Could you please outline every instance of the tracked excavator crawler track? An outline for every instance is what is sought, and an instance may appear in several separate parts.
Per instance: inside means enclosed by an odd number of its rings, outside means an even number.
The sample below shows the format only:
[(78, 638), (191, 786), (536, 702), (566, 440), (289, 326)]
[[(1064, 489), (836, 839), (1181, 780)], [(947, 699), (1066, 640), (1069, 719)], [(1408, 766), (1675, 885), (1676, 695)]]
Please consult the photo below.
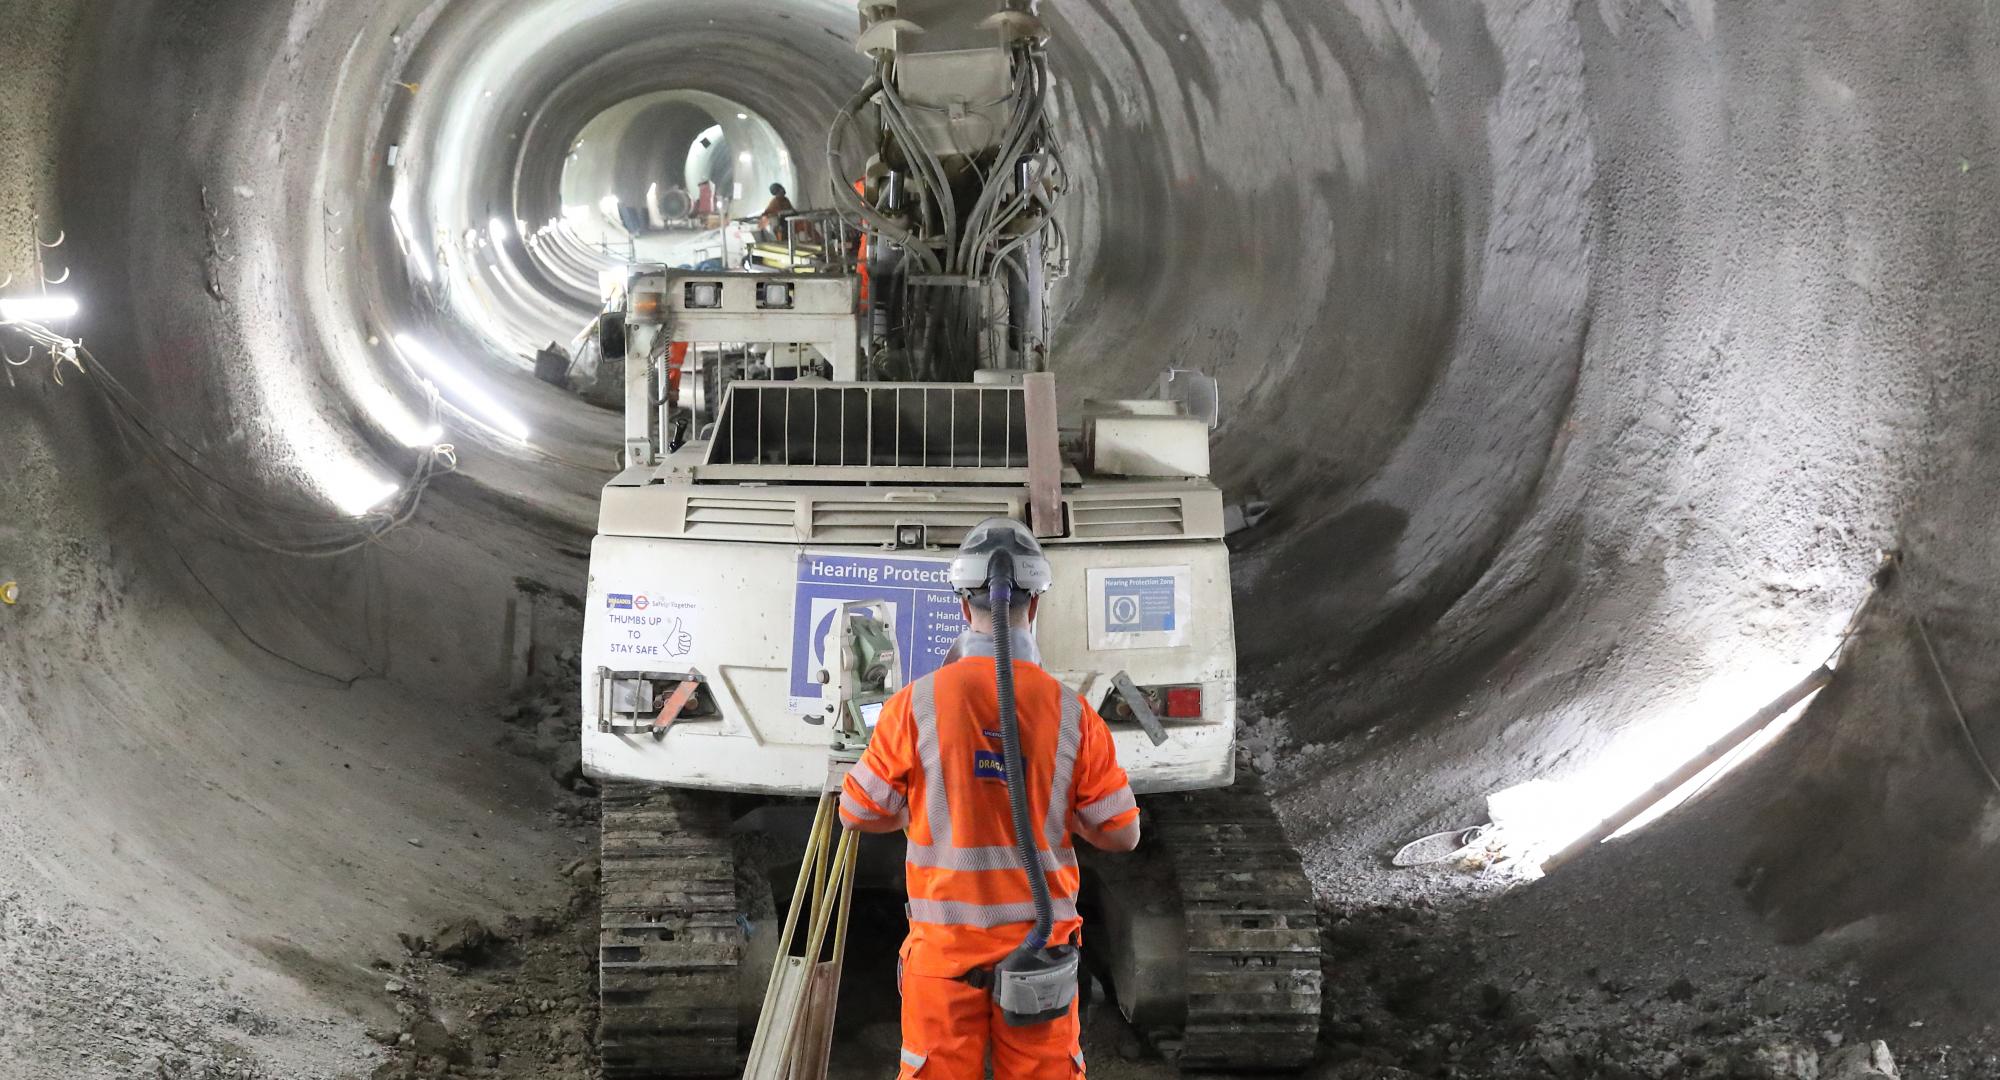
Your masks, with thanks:
[(727, 803), (721, 797), (636, 785), (609, 785), (602, 791), (602, 853), (599, 1037), (604, 1076), (611, 1080), (738, 1075), (742, 1066), (738, 1050), (738, 978), (745, 951)]
[(1184, 1068), (1247, 1069), (1293, 1069), (1311, 1062), (1319, 1031), (1322, 983), (1319, 925), (1312, 888), (1303, 872), (1297, 851), (1287, 842), (1261, 785), (1246, 779), (1230, 789), (1150, 797), (1148, 832), (1160, 841), (1177, 878), (1185, 920), (1187, 1017), (1177, 1061)]

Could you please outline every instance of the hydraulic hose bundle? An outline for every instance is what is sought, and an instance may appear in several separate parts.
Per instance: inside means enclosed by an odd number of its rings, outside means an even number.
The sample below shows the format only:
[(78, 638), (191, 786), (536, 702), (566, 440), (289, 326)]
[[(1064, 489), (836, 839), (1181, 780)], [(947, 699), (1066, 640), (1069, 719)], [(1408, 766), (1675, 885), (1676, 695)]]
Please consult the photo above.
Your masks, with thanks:
[(1048, 948), (1053, 926), (1053, 903), (1031, 823), (1025, 784), (1026, 776), (1021, 745), (1015, 689), (1011, 616), (1015, 589), (1013, 556), (1002, 549), (990, 555), (988, 587), (994, 630), (998, 706), (1001, 722), (1003, 759), (1017, 859), (1030, 884), (1035, 920), (1027, 939), (993, 970), (991, 992), (1010, 1026), (1024, 1026), (1050, 1021), (1067, 1014), (1077, 992), (1078, 952), (1072, 944)]
[[(974, 105), (992, 137), (966, 145), (937, 133), (931, 121), (955, 107), (904, 85), (902, 69), (928, 53), (906, 58), (893, 30), (913, 26), (896, 17), (894, 3), (864, 2), (864, 51), (875, 59), (876, 73), (835, 115), (826, 146), (833, 202), (845, 218), (885, 241), (909, 261), (903, 284), (888, 288), (895, 310), (877, 347), (922, 380), (968, 382), (979, 367), (1038, 367), (1039, 355), (1028, 339), (1046, 337), (1044, 319), (1024, 315), (1046, 302), (1045, 275), (1060, 273), (1061, 260), (1047, 253), (1065, 246), (1053, 204), (1070, 185), (1051, 114), (1046, 32), (1028, 4), (1009, 0), (983, 26), (1002, 27), (1011, 86), (1003, 96)], [(850, 181), (879, 167), (887, 182), (878, 192), (856, 191)], [(866, 169), (856, 170), (844, 151), (857, 143), (871, 147), (873, 158)]]

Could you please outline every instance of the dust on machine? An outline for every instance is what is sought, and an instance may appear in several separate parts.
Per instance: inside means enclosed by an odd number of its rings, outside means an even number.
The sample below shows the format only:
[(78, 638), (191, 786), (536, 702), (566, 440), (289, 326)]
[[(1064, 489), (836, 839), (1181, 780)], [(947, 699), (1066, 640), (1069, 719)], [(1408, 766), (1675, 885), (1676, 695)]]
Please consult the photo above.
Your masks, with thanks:
[[(971, 930), (1016, 958), (958, 973), (991, 997), (1002, 1046), (1071, 1016), (1083, 987), (1100, 992), (1159, 1050), (1188, 1068), (1281, 1069), (1307, 1064), (1317, 1037), (1321, 973), (1311, 889), (1259, 789), (1235, 781), (1236, 660), (1222, 494), (1208, 476), (1215, 389), (1187, 356), (1142, 400), (1074, 401), (1058, 393), (1057, 372), (1089, 385), (1091, 357), (1052, 355), (1048, 291), (1068, 262), (1058, 203), (1069, 183), (1051, 112), (1050, 28), (1030, 0), (862, 0), (858, 47), (875, 70), (833, 119), (813, 246), (752, 270), (713, 273), (633, 267), (598, 325), (606, 358), (624, 361), (623, 469), (605, 487), (591, 561), (582, 676), (582, 760), (603, 791), (600, 1045), (607, 1077), (823, 1076), (841, 967), (848, 952), (894, 950), (896, 941), (847, 940), (855, 889), (911, 890), (912, 936)], [(948, 784), (915, 748), (909, 773), (931, 781), (904, 859), (877, 874), (838, 809), (843, 776), (889, 752), (928, 693), (940, 742), (969, 739), (994, 756), (982, 827), (938, 828)], [(1052, 792), (1022, 790), (1051, 767), (1033, 756), (1070, 712), (1095, 724), (1142, 811), (1145, 839), (1131, 854), (1072, 849), (1066, 821), (1045, 830), (1024, 811)], [(1030, 629), (991, 631), (1028, 675), (982, 682), (938, 675), (947, 666), (984, 662), (965, 614), (998, 592), (1037, 609)], [(920, 911), (918, 876), (942, 865), (1028, 902), (971, 914), (950, 902)], [(995, 577), (990, 544), (953, 577), (960, 545), (996, 530), (1014, 538)], [(907, 1042), (903, 1075), (956, 1076)], [(948, 709), (936, 695), (946, 683), (994, 695)], [(1059, 928), (1072, 909), (1086, 929), (1077, 951)]]

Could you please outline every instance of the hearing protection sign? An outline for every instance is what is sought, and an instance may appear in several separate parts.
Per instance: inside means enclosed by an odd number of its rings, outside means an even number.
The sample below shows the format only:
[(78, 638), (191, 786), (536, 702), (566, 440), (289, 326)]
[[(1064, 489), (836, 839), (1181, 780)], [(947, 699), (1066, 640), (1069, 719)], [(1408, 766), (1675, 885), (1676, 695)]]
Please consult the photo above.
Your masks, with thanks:
[(949, 559), (817, 554), (807, 552), (798, 557), (789, 684), (790, 708), (794, 713), (816, 712), (822, 704), (818, 672), (829, 664), (837, 649), (833, 636), (841, 606), (852, 601), (885, 601), (895, 639), (902, 680), (904, 684), (940, 668), (950, 647), (965, 628), (956, 594), (949, 582)]
[(1106, 650), (1175, 647), (1185, 644), (1191, 613), (1191, 567), (1184, 566), (1124, 568), (1093, 568), (1087, 574), (1089, 605), (1088, 617), (1090, 649)]

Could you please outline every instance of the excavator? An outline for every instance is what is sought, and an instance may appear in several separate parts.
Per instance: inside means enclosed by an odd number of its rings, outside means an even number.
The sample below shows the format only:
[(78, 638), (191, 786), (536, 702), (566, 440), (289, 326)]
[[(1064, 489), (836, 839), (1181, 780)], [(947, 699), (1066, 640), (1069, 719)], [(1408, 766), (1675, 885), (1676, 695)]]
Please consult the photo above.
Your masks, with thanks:
[(1085, 859), (1085, 964), (1134, 1027), (1184, 1068), (1273, 1070), (1305, 1066), (1317, 1041), (1322, 970), (1312, 888), (1259, 787), (1235, 776), (1236, 657), (1223, 498), (1208, 469), (1215, 389), (1196, 371), (1169, 371), (1146, 399), (1087, 401), (1061, 416), (1054, 372), (1089, 362), (1052, 357), (1048, 290), (1068, 258), (1057, 203), (1069, 183), (1050, 114), (1049, 32), (1032, 0), (861, 0), (857, 45), (875, 71), (836, 115), (828, 141), (829, 198), (861, 244), (828, 244), (818, 264), (756, 273), (632, 269), (600, 325), (605, 356), (625, 359), (624, 468), (605, 486), (591, 560), (582, 661), (582, 760), (601, 793), (600, 1045), (605, 1075), (618, 1078), (742, 1075), (748, 1031), (774, 954), (774, 882), (794, 872), (743, 838), (826, 790), (830, 753), (861, 736), (887, 690), (936, 670), (962, 629), (949, 558), (971, 527), (994, 516), (1026, 523), (1044, 546), (1055, 579), (1036, 632), (1045, 667), (1105, 716), (1146, 818), (1138, 853)]

